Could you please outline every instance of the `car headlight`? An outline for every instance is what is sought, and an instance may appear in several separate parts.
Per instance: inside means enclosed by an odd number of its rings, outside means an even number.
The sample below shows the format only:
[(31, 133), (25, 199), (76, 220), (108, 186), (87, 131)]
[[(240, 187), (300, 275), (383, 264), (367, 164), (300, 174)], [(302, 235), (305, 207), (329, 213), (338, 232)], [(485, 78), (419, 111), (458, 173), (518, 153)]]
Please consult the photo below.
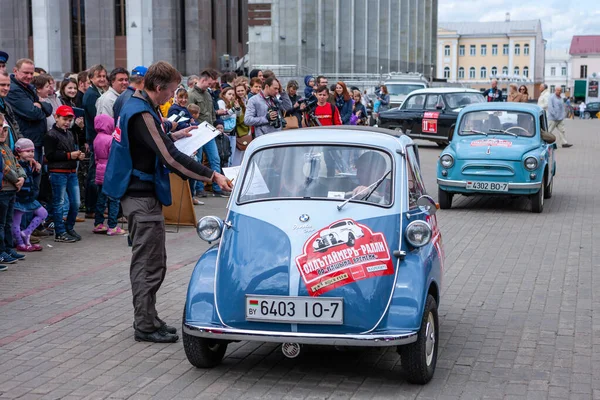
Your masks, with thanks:
[(530, 170), (534, 170), (537, 169), (538, 165), (538, 161), (537, 158), (533, 157), (527, 157), (524, 161), (524, 165), (526, 169)]
[(445, 168), (447, 169), (452, 167), (454, 164), (454, 158), (449, 154), (445, 154), (441, 156), (440, 161), (441, 165)]
[(417, 220), (410, 223), (406, 229), (405, 236), (408, 243), (415, 247), (421, 247), (429, 243), (431, 239), (432, 233), (431, 226), (426, 222), (421, 220)]
[(210, 243), (216, 241), (221, 237), (223, 230), (224, 223), (220, 218), (212, 216), (205, 216), (199, 220), (196, 228), (198, 236), (203, 240)]

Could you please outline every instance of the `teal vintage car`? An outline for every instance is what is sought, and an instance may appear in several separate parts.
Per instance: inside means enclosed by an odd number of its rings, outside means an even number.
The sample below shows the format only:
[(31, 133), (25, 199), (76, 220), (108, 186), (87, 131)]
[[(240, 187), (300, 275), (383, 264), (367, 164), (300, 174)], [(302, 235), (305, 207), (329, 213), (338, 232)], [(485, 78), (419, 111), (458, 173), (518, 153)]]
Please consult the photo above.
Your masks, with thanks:
[(547, 120), (544, 110), (537, 105), (518, 103), (484, 103), (466, 106), (459, 114), (455, 130), (449, 145), (444, 149), (440, 156), (437, 169), (438, 199), (441, 209), (450, 209), (454, 194), (468, 195), (477, 194), (526, 196), (530, 198), (532, 213), (542, 213), (544, 206), (544, 201), (552, 196), (553, 184), (556, 168), (555, 151), (557, 147), (551, 135), (547, 134)]

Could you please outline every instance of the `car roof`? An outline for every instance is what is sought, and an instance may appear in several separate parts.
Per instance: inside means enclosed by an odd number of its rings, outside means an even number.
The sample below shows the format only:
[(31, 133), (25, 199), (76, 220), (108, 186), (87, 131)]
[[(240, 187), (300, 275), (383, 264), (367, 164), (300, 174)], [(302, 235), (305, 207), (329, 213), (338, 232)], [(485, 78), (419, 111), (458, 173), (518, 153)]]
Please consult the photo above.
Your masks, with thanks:
[(491, 110), (504, 111), (526, 111), (531, 113), (538, 114), (542, 113), (543, 109), (536, 104), (529, 103), (507, 102), (488, 102), (484, 103), (470, 104), (463, 109), (463, 112), (478, 111), (487, 111)]
[(433, 93), (436, 94), (459, 93), (477, 93), (481, 94), (482, 93), (478, 90), (467, 88), (427, 88), (423, 89), (418, 89), (411, 92), (410, 95), (421, 94), (429, 94)]
[(258, 147), (260, 148), (275, 145), (286, 144), (331, 144), (331, 143), (343, 145), (348, 144), (383, 147), (393, 150), (399, 143), (404, 149), (407, 145), (412, 144), (412, 139), (405, 135), (393, 130), (375, 127), (365, 126), (344, 126), (334, 126), (314, 127), (290, 130), (266, 134), (259, 137), (251, 142), (248, 149), (253, 151)]

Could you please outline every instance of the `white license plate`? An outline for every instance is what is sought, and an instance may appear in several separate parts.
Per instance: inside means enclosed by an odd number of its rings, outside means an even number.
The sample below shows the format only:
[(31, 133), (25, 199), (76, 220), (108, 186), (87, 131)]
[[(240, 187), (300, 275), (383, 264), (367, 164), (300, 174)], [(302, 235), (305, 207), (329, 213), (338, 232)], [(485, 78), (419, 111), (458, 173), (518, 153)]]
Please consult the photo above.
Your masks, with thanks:
[(246, 295), (246, 320), (251, 321), (257, 321), (281, 323), (324, 324), (343, 324), (343, 298), (319, 298), (254, 295)]
[(467, 181), (466, 189), (482, 191), (506, 192), (508, 191), (508, 183), (493, 182), (471, 181)]

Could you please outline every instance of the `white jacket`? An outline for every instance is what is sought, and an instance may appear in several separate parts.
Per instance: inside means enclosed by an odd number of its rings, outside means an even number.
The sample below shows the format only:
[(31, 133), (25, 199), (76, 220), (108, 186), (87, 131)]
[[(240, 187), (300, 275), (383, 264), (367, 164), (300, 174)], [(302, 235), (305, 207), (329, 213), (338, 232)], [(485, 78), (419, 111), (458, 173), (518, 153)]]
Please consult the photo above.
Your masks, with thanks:
[(538, 105), (547, 111), (548, 107), (549, 97), (550, 99), (550, 94), (549, 89), (545, 89), (540, 95), (538, 101)]

